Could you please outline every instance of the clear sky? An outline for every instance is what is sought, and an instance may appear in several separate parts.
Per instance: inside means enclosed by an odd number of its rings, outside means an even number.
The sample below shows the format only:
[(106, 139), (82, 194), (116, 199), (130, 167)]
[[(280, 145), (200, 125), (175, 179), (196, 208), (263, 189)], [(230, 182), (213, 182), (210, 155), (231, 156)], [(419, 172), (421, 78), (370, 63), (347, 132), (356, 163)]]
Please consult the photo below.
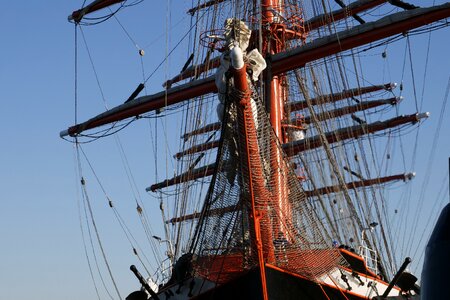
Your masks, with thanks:
[[(85, 257), (78, 216), (76, 175), (72, 145), (59, 139), (59, 132), (74, 122), (74, 26), (66, 20), (71, 11), (80, 7), (83, 1), (10, 1), (0, 9), (0, 36), (2, 40), (0, 51), (0, 201), (0, 299), (96, 299)], [(431, 117), (421, 128), (418, 151), (415, 163), (417, 175), (411, 197), (414, 207), (422, 200), (418, 198), (426, 175), (430, 180), (426, 187), (423, 212), (419, 216), (420, 227), (417, 232), (421, 233), (428, 219), (434, 220), (437, 210), (445, 203), (438, 199), (439, 190), (448, 171), (447, 158), (450, 154), (450, 106), (445, 113), (431, 171), (426, 173), (433, 138), (435, 134), (450, 71), (450, 32), (447, 28), (432, 34), (423, 111), (431, 111)], [(136, 47), (114, 19), (96, 26), (83, 28), (109, 107), (122, 103), (142, 80), (141, 63)], [(172, 10), (167, 10), (167, 1), (148, 1), (117, 16), (138, 46), (145, 49), (144, 63), (147, 74), (156, 67), (166, 53), (188, 29), (189, 17), (184, 13), (190, 6), (191, 0), (171, 1)], [(123, 298), (139, 285), (127, 268), (135, 262), (120, 230), (109, 212), (99, 213), (99, 228), (104, 235), (118, 284)], [(104, 105), (83, 44), (79, 42), (79, 117), (82, 121), (104, 110)], [(140, 159), (152, 146), (147, 144), (134, 147), (138, 132), (130, 128), (126, 136), (120, 135), (130, 154), (130, 164), (136, 168), (137, 185), (143, 198), (150, 203), (148, 208), (157, 210), (157, 203), (144, 194), (144, 189), (152, 183), (151, 163)], [(413, 64), (419, 100), (422, 89), (423, 69), (428, 42), (428, 35), (411, 41), (414, 58)], [(147, 93), (159, 91), (164, 77), (175, 75), (181, 68), (187, 53), (180, 51), (149, 81)], [(400, 82), (403, 59), (405, 39), (387, 50), (400, 52), (400, 61), (391, 61), (389, 77), (379, 70), (381, 58), (370, 66), (379, 76), (380, 83), (389, 78)], [(120, 159), (116, 149), (110, 150), (115, 140), (99, 142), (88, 149), (101, 167)], [(116, 197), (123, 200), (130, 191), (121, 191), (111, 170), (103, 169), (100, 174)], [(405, 95), (413, 99), (409, 60), (404, 75)], [(405, 104), (401, 113), (415, 113), (414, 105)], [(132, 206), (123, 208), (126, 216), (132, 216)], [(105, 209), (105, 202), (99, 202), (97, 209)], [(433, 1), (414, 1), (424, 6)], [(165, 34), (167, 27), (172, 28), (170, 35)], [(148, 3), (160, 3), (152, 9)], [(171, 65), (174, 69), (168, 74), (167, 70)], [(404, 147), (412, 147), (411, 142)]]

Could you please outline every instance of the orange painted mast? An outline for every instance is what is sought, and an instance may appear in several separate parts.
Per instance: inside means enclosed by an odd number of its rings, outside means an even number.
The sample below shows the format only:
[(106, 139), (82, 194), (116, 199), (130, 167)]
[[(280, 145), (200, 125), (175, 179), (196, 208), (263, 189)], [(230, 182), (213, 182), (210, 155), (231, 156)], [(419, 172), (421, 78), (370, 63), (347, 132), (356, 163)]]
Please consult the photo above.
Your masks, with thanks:
[(268, 296), (265, 272), (265, 266), (266, 260), (274, 260), (274, 252), (272, 243), (268, 244), (267, 239), (271, 236), (270, 232), (261, 227), (261, 219), (268, 218), (267, 214), (257, 209), (256, 202), (256, 197), (261, 198), (264, 194), (264, 184), (261, 179), (263, 172), (261, 166), (254, 157), (259, 155), (256, 128), (251, 103), (251, 94), (247, 80), (246, 67), (245, 64), (240, 68), (233, 66), (232, 70), (235, 88), (239, 93), (237, 107), (237, 111), (238, 119), (242, 125), (239, 131), (239, 138), (243, 147), (245, 159), (243, 161), (246, 165), (242, 168), (246, 171), (248, 180), (248, 188), (250, 204), (250, 218), (253, 222), (252, 243), (252, 249), (256, 249), (261, 281), (263, 300), (269, 300)]
[[(287, 142), (287, 136), (284, 131), (284, 125), (288, 119), (285, 109), (288, 96), (288, 91), (286, 87), (286, 74), (274, 72), (270, 63), (269, 63), (263, 79), (264, 85), (264, 94), (265, 104), (268, 111), (270, 123), (275, 135), (278, 140), (271, 139), (270, 146), (272, 148), (270, 152), (270, 167), (271, 171), (269, 180), (271, 188), (270, 206), (278, 217), (260, 229), (271, 233), (271, 237), (263, 242), (265, 247), (273, 246), (274, 239), (291, 239), (285, 220), (291, 220), (292, 216), (292, 209), (288, 199), (287, 175), (284, 166), (282, 150), (278, 146)], [(262, 47), (261, 51), (264, 56), (269, 59), (278, 54), (286, 51), (286, 41), (294, 38), (304, 39), (306, 35), (303, 26), (303, 21), (301, 16), (297, 16), (296, 24), (296, 28), (294, 32), (282, 22), (289, 16), (285, 16), (285, 4), (283, 0), (261, 0), (261, 35), (262, 39), (261, 43)], [(269, 259), (265, 261), (271, 263)]]
[[(284, 50), (284, 45), (279, 34), (278, 27), (283, 25), (277, 23), (273, 12), (282, 15), (281, 7), (275, 4), (279, 1), (271, 0), (264, 0), (261, 5), (262, 7), (262, 27), (268, 27), (270, 31), (263, 33), (263, 42), (262, 40), (263, 47), (262, 51), (264, 56), (270, 56), (278, 53)], [(284, 107), (280, 104), (285, 102), (284, 96), (284, 92), (280, 84), (280, 75), (269, 76), (273, 74), (266, 74), (266, 97), (268, 100), (266, 104), (269, 108), (270, 118), (271, 124), (278, 138), (283, 143), (281, 121), (283, 117)], [(272, 37), (272, 39), (268, 39), (267, 36)]]
[[(271, 176), (270, 181), (272, 188), (271, 205), (279, 216), (279, 220), (274, 220), (270, 228), (262, 228), (262, 230), (272, 232), (272, 238), (263, 242), (268, 245), (273, 245), (273, 239), (278, 237), (285, 238), (287, 231), (282, 221), (291, 218), (291, 208), (288, 201), (287, 192), (288, 194), (284, 173), (286, 171), (281, 169), (282, 163), (282, 154), (278, 148), (278, 143), (272, 140), (271, 147), (275, 150), (271, 152), (270, 162), (271, 170)], [(285, 74), (273, 74), (270, 65), (264, 75), (265, 89), (265, 101), (270, 117), (270, 122), (280, 145), (286, 142), (283, 130), (283, 124), (286, 118), (284, 107), (287, 101), (287, 89), (281, 85), (285, 80)], [(263, 29), (262, 52), (264, 56), (269, 57), (285, 50), (285, 36), (283, 36), (287, 26), (278, 21), (283, 14), (283, 5), (284, 1), (270, 0), (264, 0), (261, 5), (262, 13), (262, 27), (267, 29)]]

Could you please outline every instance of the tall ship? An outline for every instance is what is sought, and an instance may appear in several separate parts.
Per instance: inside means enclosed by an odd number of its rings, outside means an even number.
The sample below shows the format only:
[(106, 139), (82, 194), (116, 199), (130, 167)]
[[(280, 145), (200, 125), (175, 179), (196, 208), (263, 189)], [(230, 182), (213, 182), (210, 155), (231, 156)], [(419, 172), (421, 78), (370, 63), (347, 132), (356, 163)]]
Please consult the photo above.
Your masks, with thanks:
[[(134, 36), (120, 20), (120, 12), (136, 10), (146, 4), (155, 9), (148, 14), (152, 17), (158, 12), (157, 1), (96, 0), (71, 13), (68, 20), (75, 24), (75, 123), (60, 133), (61, 137), (73, 143), (80, 191), (80, 223), (91, 277), (99, 300), (105, 290), (107, 299), (265, 299), (432, 299), (422, 296), (418, 276), (408, 269), (411, 254), (399, 251), (401, 242), (394, 234), (392, 223), (398, 212), (386, 198), (385, 189), (409, 184), (415, 178), (415, 172), (395, 172), (394, 154), (401, 159), (403, 147), (419, 147), (401, 142), (402, 134), (418, 128), (429, 116), (417, 99), (414, 111), (403, 111), (403, 89), (417, 89), (393, 82), (373, 82), (369, 73), (386, 72), (383, 65), (368, 62), (375, 54), (378, 61), (388, 60), (388, 45), (406, 41), (403, 69), (411, 62), (410, 40), (448, 26), (450, 3), (423, 7), (401, 0), (315, 0), (305, 1), (283, 0), (200, 0), (192, 2), (184, 17), (187, 27), (177, 29), (175, 47), (163, 49), (164, 57), (153, 73), (145, 70), (143, 62), (154, 55), (134, 42)], [(142, 67), (142, 80), (134, 86), (120, 87), (129, 94), (117, 100), (119, 105), (79, 122), (78, 112), (79, 98), (83, 97), (77, 76), (83, 65), (77, 60), (82, 48), (78, 45), (90, 27), (105, 22), (115, 22), (136, 48)], [(119, 270), (136, 276), (136, 291), (125, 294), (118, 287), (100, 231), (90, 191), (92, 185), (100, 190), (134, 256), (130, 270)], [(107, 191), (108, 174), (98, 172), (86, 148), (112, 138), (117, 146), (126, 177), (123, 188), (131, 191), (130, 201), (144, 232), (140, 239), (122, 215), (115, 197)], [(139, 186), (124, 150), (135, 138), (150, 140), (151, 163), (146, 166), (148, 187)], [(155, 82), (154, 72), (169, 66), (177, 71), (167, 72), (162, 82)], [(101, 85), (90, 48), (86, 47), (86, 58), (92, 65), (96, 82)], [(132, 128), (143, 122), (150, 133), (140, 138)], [(449, 299), (448, 287), (432, 287), (443, 290), (442, 299)], [(405, 224), (399, 230), (412, 232), (416, 228)], [(186, 45), (187, 51), (177, 55), (178, 45)], [(409, 212), (420, 220), (420, 207)], [(131, 135), (132, 139), (123, 144), (123, 135)], [(150, 199), (140, 196), (145, 187)], [(109, 150), (96, 149), (106, 157)], [(161, 91), (148, 93), (158, 85)]]

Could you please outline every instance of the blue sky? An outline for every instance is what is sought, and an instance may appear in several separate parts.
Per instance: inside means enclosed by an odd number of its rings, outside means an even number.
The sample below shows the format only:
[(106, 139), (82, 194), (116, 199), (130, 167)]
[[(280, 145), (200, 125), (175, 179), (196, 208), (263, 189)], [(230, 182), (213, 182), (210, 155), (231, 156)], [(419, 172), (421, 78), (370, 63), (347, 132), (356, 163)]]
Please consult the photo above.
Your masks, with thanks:
[[(77, 188), (72, 145), (59, 139), (59, 132), (74, 122), (74, 26), (66, 21), (67, 14), (81, 5), (82, 1), (50, 1), (9, 2), (0, 9), (0, 35), (2, 39), (0, 54), (0, 144), (0, 255), (0, 299), (95, 299), (95, 295), (84, 255), (77, 209)], [(84, 31), (101, 80), (103, 91), (110, 107), (123, 102), (142, 79), (140, 58), (135, 47), (113, 19), (94, 27), (84, 27)], [(153, 70), (186, 29), (189, 18), (186, 14), (167, 10), (166, 1), (161, 1), (151, 12), (147, 3), (140, 8), (132, 8), (117, 16), (141, 48), (145, 47), (144, 63), (146, 71)], [(431, 142), (435, 133), (450, 69), (449, 28), (433, 34), (427, 86), (423, 110), (432, 112), (431, 118), (421, 128), (419, 150), (416, 163), (418, 174), (412, 194), (413, 199), (420, 192), (428, 159)], [(113, 268), (118, 274), (117, 280), (123, 297), (139, 285), (127, 268), (135, 262), (132, 255), (122, 256), (124, 252), (129, 254), (130, 250), (116, 224), (111, 225), (111, 212), (103, 212), (105, 205), (103, 199), (94, 205), (99, 209), (99, 227), (105, 238)], [(447, 158), (450, 154), (448, 131), (450, 127), (450, 107), (447, 107), (434, 163), (431, 170), (426, 202), (419, 222), (424, 226), (447, 170)], [(79, 119), (84, 120), (105, 109), (82, 42), (80, 42), (79, 89)], [(150, 209), (157, 208), (157, 203), (145, 196), (144, 189), (152, 183), (151, 174), (147, 174), (152, 162), (140, 160), (142, 156), (151, 151), (151, 144), (147, 141), (134, 147), (140, 130), (129, 128), (122, 141), (128, 150), (131, 165), (137, 169), (138, 186)], [(159, 91), (164, 77), (176, 74), (185, 60), (186, 52), (181, 50), (149, 81), (147, 93)], [(94, 156), (97, 166), (106, 166), (120, 159), (117, 150), (111, 151), (114, 139), (88, 146), (85, 150)], [(118, 209), (123, 209), (126, 217), (133, 215), (132, 208), (124, 201), (130, 190), (122, 191), (112, 170), (100, 168), (100, 175), (116, 197)], [(412, 40), (417, 85), (420, 92), (428, 36)], [(412, 102), (410, 74), (405, 72), (405, 92)], [(401, 77), (395, 70), (402, 69), (403, 59), (392, 62), (392, 77)], [(184, 12), (190, 7), (190, 1), (178, 1), (176, 5)], [(405, 39), (387, 51), (404, 51)], [(169, 17), (173, 32), (166, 38), (166, 21)], [(405, 104), (403, 113), (414, 113), (413, 108)], [(377, 73), (377, 62), (369, 66)], [(385, 79), (380, 72), (378, 82)], [(172, 65), (174, 70), (165, 75)]]

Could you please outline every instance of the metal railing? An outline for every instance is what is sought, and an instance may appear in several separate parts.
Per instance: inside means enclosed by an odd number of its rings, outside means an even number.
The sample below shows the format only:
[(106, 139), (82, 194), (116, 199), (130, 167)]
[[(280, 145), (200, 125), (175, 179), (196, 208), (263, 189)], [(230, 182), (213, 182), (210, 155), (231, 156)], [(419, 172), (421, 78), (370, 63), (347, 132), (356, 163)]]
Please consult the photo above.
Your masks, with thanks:
[(362, 258), (363, 258), (368, 269), (377, 275), (378, 275), (378, 266), (377, 251), (376, 251), (365, 246), (361, 245), (360, 247), (359, 245), (359, 252)]

